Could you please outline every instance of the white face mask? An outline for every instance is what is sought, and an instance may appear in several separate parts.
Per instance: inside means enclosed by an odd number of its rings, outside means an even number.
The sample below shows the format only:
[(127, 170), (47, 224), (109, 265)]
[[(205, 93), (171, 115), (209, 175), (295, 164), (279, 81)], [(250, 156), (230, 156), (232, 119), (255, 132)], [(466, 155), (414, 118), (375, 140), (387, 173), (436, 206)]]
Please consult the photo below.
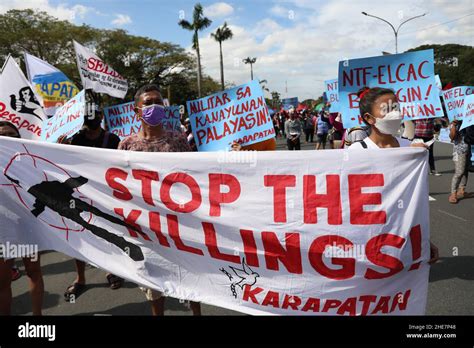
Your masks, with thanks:
[(395, 110), (388, 113), (382, 118), (375, 118), (376, 122), (375, 121), (375, 126), (382, 134), (391, 135), (395, 135), (398, 131), (400, 127), (403, 117), (399, 111)]

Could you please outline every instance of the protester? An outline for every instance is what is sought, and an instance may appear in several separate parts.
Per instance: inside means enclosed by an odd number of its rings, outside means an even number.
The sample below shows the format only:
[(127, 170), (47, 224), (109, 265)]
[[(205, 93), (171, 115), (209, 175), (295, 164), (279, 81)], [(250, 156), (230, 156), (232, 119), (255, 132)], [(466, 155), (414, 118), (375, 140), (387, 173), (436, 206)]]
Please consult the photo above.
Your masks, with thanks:
[[(338, 113), (330, 113), (329, 116), (329, 123), (331, 127), (328, 133), (327, 141), (328, 140), (329, 141), (331, 150), (332, 149), (339, 148), (342, 146), (340, 146), (342, 141), (344, 130), (343, 125), (341, 121), (341, 115)], [(337, 147), (335, 142), (337, 142), (338, 146)]]
[[(415, 130), (414, 139), (420, 139), (425, 143), (430, 141), (434, 139), (435, 123), (435, 119), (422, 119), (414, 121), (415, 125)], [(429, 147), (429, 160), (430, 170), (429, 175), (440, 176), (443, 175), (439, 173), (435, 170), (434, 149), (434, 141)]]
[(312, 117), (305, 110), (303, 120), (305, 137), (306, 139), (306, 143), (313, 143), (315, 128)]
[(184, 123), (183, 130), (184, 128), (184, 134), (186, 135), (188, 143), (191, 149), (191, 151), (195, 152), (199, 151), (197, 149), (197, 145), (192, 132), (192, 127), (189, 118), (187, 118)]
[[(90, 91), (86, 94), (89, 101), (86, 105), (93, 106), (87, 108), (88, 111), (85, 117), (83, 129), (74, 135), (69, 143), (73, 145), (97, 148), (117, 149), (120, 139), (117, 135), (104, 130), (101, 126), (103, 117), (102, 112), (101, 113), (93, 100), (96, 96)], [(86, 289), (86, 282), (85, 271), (86, 263), (76, 259), (75, 262), (77, 275), (72, 284), (68, 286), (63, 296), (67, 302), (75, 301)], [(106, 278), (110, 288), (114, 290), (119, 289), (123, 284), (123, 279), (107, 272)], [(64, 136), (58, 140), (62, 143), (66, 142)]]
[(280, 137), (280, 125), (279, 121), (278, 114), (274, 114), (276, 115), (273, 115), (272, 120), (275, 132), (275, 136), (278, 137)]
[[(132, 135), (122, 140), (119, 145), (119, 150), (124, 150), (148, 152), (191, 152), (191, 148), (183, 134), (177, 132), (165, 130), (160, 123), (165, 117), (165, 113), (163, 99), (159, 89), (156, 85), (145, 85), (138, 90), (135, 95), (135, 112), (142, 124), (140, 132)], [(147, 300), (151, 301), (152, 314), (156, 316), (164, 316), (164, 310), (165, 298), (161, 292), (152, 289), (140, 288), (145, 292)], [(200, 303), (190, 301), (190, 306), (194, 315), (201, 315), (201, 308)]]
[(459, 131), (463, 121), (454, 120), (450, 126), (450, 131), (449, 135), (451, 140), (454, 144), (453, 151), (453, 159), (455, 167), (455, 172), (452, 179), (451, 186), (451, 193), (448, 199), (450, 203), (455, 204), (461, 199), (474, 197), (474, 193), (466, 192), (469, 170), (471, 154), (471, 146), (465, 142), (465, 133), (466, 129)]
[[(360, 141), (355, 143), (349, 148), (350, 150), (371, 149), (396, 148), (409, 146), (427, 148), (423, 143), (412, 143), (406, 139), (395, 137), (401, 125), (403, 117), (398, 109), (398, 101), (394, 91), (390, 89), (376, 87), (374, 88), (363, 88), (358, 92), (360, 114), (364, 122), (371, 127), (371, 132), (370, 136)], [(434, 264), (439, 258), (438, 248), (430, 242), (430, 258), (429, 263)], [(393, 110), (388, 106), (393, 106)]]
[(324, 150), (326, 145), (327, 140), (327, 136), (329, 131), (329, 120), (325, 113), (326, 113), (324, 109), (320, 112), (320, 114), (317, 121), (316, 129), (317, 141), (316, 150), (321, 150), (321, 146)]
[(300, 120), (296, 118), (295, 111), (294, 109), (291, 109), (289, 113), (290, 117), (285, 123), (285, 134), (286, 134), (288, 150), (300, 150), (300, 138), (302, 130), (302, 126)]
[[(22, 257), (23, 262), (29, 281), (29, 285), (32, 302), (32, 315), (42, 315), (42, 310), (44, 294), (44, 283), (41, 269), (40, 254), (38, 253), (35, 255)], [(14, 259), (6, 259), (0, 256), (0, 315), (11, 315), (11, 310), (12, 296), (11, 281), (20, 278), (13, 279)], [(4, 121), (0, 121), (0, 136), (19, 138), (21, 137), (19, 131), (12, 123)]]
[(285, 111), (281, 111), (279, 115), (279, 119), (280, 129), (282, 136), (286, 138), (285, 130), (285, 126), (287, 118), (286, 113)]

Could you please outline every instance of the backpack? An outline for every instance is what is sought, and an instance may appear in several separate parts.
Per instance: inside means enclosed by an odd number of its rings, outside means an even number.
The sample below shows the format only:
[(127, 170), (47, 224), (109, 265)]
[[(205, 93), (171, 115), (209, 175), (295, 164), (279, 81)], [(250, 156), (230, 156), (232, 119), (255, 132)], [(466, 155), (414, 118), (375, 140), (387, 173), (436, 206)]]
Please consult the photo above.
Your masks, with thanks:
[(470, 126), (465, 128), (462, 133), (464, 140), (465, 143), (472, 146), (473, 144), (474, 146), (474, 125), (472, 125)]

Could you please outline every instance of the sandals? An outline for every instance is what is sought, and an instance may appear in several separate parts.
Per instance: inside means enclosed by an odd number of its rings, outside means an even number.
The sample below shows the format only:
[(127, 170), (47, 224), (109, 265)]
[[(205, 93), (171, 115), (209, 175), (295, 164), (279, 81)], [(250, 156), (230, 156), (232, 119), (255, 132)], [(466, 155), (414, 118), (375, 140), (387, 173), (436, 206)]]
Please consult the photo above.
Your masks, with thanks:
[(75, 282), (69, 286), (64, 294), (65, 301), (67, 302), (71, 302), (71, 298), (77, 299), (85, 290), (86, 289), (86, 285)]
[(449, 196), (448, 201), (449, 199), (449, 203), (453, 204), (457, 204), (458, 203), (458, 199), (456, 193), (453, 193)]
[(112, 274), (108, 274), (106, 277), (111, 289), (115, 290), (121, 288), (123, 284), (124, 280), (124, 279)]
[(17, 267), (12, 267), (11, 270), (11, 281), (15, 281), (19, 279), (22, 275), (20, 271)]

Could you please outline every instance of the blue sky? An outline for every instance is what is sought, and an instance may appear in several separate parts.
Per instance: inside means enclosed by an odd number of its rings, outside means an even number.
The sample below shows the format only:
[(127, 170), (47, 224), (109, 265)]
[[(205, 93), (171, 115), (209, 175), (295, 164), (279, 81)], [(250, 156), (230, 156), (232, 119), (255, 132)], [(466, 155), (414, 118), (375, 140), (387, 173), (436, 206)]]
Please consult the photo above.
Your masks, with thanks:
[[(226, 81), (238, 84), (248, 82), (250, 74), (248, 66), (241, 63), (246, 56), (257, 57), (254, 71), (256, 78), (268, 80), (268, 89), (278, 91), (285, 97), (298, 96), (300, 100), (319, 97), (323, 90), (323, 81), (337, 77), (337, 67), (340, 60), (380, 55), (382, 51), (394, 52), (394, 35), (389, 26), (381, 21), (361, 15), (362, 11), (387, 19), (396, 26), (412, 16), (427, 13), (425, 16), (405, 24), (399, 32), (399, 52), (424, 44), (435, 43), (439, 44), (452, 43), (474, 45), (474, 0), (318, 0), (268, 0), (218, 1), (201, 1), (207, 16), (213, 20), (211, 27), (200, 34), (204, 72), (219, 80), (219, 62), (218, 45), (209, 34), (226, 20), (234, 33), (234, 38), (223, 43)], [(123, 28), (132, 34), (145, 36), (178, 44), (190, 51), (191, 33), (180, 28), (177, 24), (181, 15), (190, 20), (195, 0), (10, 0), (0, 4), (0, 14), (12, 8), (39, 8), (57, 17), (78, 24), (84, 23), (101, 28)]]

